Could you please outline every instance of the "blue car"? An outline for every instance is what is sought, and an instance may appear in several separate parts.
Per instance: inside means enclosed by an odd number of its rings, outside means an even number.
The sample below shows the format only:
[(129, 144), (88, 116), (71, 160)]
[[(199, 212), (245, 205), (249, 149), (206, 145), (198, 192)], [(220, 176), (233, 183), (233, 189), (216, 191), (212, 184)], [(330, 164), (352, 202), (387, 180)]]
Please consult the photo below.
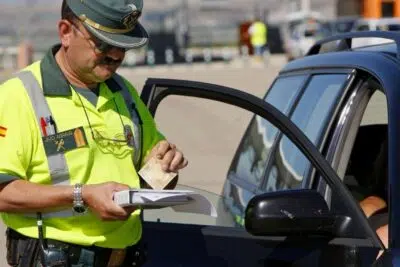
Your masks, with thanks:
[[(397, 218), (400, 214), (400, 144), (400, 34), (393, 32), (351, 32), (321, 40), (313, 46), (305, 57), (288, 63), (281, 71), (262, 99), (238, 90), (217, 85), (184, 80), (148, 79), (140, 95), (154, 116), (160, 102), (169, 95), (187, 96), (230, 104), (254, 113), (232, 160), (227, 176), (221, 198), (217, 205), (219, 216), (215, 225), (194, 225), (147, 219), (144, 211), (144, 241), (147, 245), (148, 260), (145, 266), (315, 266), (400, 266), (400, 229)], [(368, 218), (360, 207), (360, 201), (370, 196), (379, 196), (388, 206)], [(351, 44), (354, 38), (385, 38), (392, 41), (381, 45), (352, 49)], [(388, 249), (376, 233), (377, 218), (380, 226), (389, 225)], [(322, 46), (334, 42), (334, 50), (325, 51)], [(381, 101), (379, 107), (375, 106), (376, 101)]]

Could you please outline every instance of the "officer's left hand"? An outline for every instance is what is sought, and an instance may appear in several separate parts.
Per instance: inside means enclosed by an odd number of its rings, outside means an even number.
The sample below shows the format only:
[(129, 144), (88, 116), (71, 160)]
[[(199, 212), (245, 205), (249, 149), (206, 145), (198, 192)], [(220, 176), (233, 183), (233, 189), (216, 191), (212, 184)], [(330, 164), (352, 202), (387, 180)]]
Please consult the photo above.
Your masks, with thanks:
[(157, 159), (161, 161), (161, 165), (163, 170), (167, 172), (177, 172), (188, 165), (188, 160), (184, 157), (183, 153), (176, 148), (176, 145), (172, 144), (165, 140), (161, 140), (153, 149), (146, 159), (146, 161), (152, 157), (156, 157)]

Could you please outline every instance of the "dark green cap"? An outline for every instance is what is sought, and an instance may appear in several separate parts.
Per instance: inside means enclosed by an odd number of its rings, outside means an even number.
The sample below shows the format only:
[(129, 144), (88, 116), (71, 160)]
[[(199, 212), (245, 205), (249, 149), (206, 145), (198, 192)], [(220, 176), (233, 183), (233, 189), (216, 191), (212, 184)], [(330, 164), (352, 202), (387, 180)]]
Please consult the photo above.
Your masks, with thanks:
[(67, 4), (75, 15), (80, 19), (88, 30), (95, 36), (101, 40), (113, 46), (128, 49), (143, 47), (148, 41), (148, 35), (145, 29), (138, 21), (142, 11), (143, 5), (143, 0), (66, 0)]

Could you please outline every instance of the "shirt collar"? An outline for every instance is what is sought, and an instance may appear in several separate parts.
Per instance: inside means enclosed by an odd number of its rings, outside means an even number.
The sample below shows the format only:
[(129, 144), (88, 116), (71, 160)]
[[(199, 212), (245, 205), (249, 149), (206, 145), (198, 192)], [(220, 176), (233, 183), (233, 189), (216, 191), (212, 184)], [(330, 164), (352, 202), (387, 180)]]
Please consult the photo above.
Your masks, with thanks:
[[(69, 82), (68, 82), (60, 68), (55, 59), (55, 55), (62, 45), (58, 44), (49, 49), (42, 61), (40, 66), (43, 84), (43, 91), (45, 96), (72, 96), (72, 93)], [(113, 86), (116, 84), (111, 78), (105, 82), (109, 89), (113, 93), (120, 91), (122, 89), (118, 86)]]

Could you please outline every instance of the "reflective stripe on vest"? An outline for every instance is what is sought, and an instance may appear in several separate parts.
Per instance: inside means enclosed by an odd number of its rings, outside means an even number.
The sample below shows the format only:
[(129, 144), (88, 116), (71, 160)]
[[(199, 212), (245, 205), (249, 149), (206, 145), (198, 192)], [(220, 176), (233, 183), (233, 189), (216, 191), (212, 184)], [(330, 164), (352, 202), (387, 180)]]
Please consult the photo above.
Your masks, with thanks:
[[(43, 138), (45, 134), (40, 126), (41, 124), (41, 118), (43, 119), (48, 118), (52, 115), (47, 102), (44, 96), (40, 85), (34, 76), (32, 72), (26, 71), (17, 73), (17, 77), (21, 80), (30, 98), (32, 105), (34, 109), (38, 125), (41, 132)], [(49, 170), (53, 185), (70, 185), (70, 181), (69, 172), (65, 157), (63, 153), (52, 155), (47, 157), (49, 168)]]
[[(35, 113), (39, 129), (41, 129), (41, 118), (48, 118), (52, 115), (45, 97), (39, 83), (31, 71), (27, 71), (16, 73), (15, 76), (21, 80), (30, 99)], [(141, 156), (141, 121), (133, 100), (133, 98), (121, 77), (115, 74), (113, 78), (120, 88), (126, 105), (130, 113), (134, 128), (134, 139), (133, 137), (135, 152), (134, 150), (133, 163), (137, 169), (139, 167)], [(49, 171), (53, 185), (70, 185), (70, 176), (66, 160), (63, 153), (59, 153), (51, 156), (47, 156)], [(60, 217), (70, 217), (74, 215), (71, 208), (64, 210), (53, 212), (43, 213), (43, 218)], [(36, 214), (25, 214), (30, 217), (36, 217)], [(42, 138), (46, 134), (41, 130)]]

